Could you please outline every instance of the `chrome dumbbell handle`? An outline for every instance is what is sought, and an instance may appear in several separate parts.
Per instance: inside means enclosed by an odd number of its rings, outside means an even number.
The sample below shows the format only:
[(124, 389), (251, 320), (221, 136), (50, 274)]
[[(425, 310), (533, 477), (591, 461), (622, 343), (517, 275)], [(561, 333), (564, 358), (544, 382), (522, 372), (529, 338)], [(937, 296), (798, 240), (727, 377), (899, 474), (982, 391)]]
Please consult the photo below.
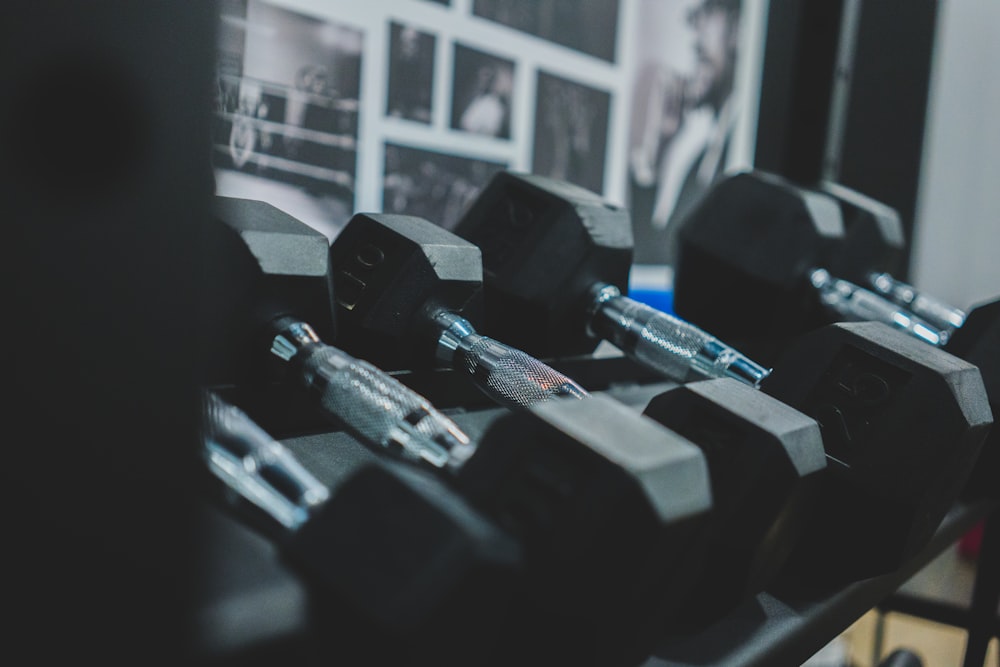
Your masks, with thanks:
[(583, 398), (589, 395), (580, 385), (532, 356), (486, 336), (479, 335), (467, 320), (451, 312), (440, 312), (434, 317), (442, 331), (438, 341), (437, 358), (453, 368), (468, 373), (479, 388), (499, 404), (514, 408), (524, 408), (553, 398), (564, 397)]
[(350, 431), (364, 442), (386, 449), (398, 451), (411, 458), (421, 459), (438, 468), (458, 468), (471, 454), (474, 449), (469, 437), (449, 418), (438, 410), (426, 399), (381, 370), (334, 347), (321, 342), (308, 324), (286, 317), (277, 324), (271, 350), (275, 356), (294, 364), (300, 381), (317, 395), (319, 405), (325, 413), (344, 423)]
[(915, 315), (923, 319), (938, 329), (957, 329), (963, 325), (967, 314), (962, 310), (924, 293), (913, 286), (898, 280), (886, 273), (872, 273), (869, 277), (869, 281), (874, 291), (895, 303), (906, 308)]
[(951, 330), (937, 327), (897, 304), (851, 282), (831, 276), (825, 269), (813, 269), (810, 273), (810, 281), (818, 293), (820, 302), (845, 320), (852, 321), (878, 321), (905, 332), (934, 346), (940, 347), (946, 344), (950, 336)]
[(227, 488), (261, 509), (285, 528), (295, 530), (308, 520), (315, 509), (329, 498), (329, 490), (301, 465), (291, 452), (267, 433), (242, 410), (222, 399), (214, 392), (206, 390), (203, 394), (202, 453), (211, 473), (225, 484)]
[(677, 381), (683, 382), (695, 379), (730, 377), (757, 388), (771, 371), (692, 324), (622, 295), (619, 288), (605, 284), (594, 287), (589, 328), (592, 335), (609, 341), (627, 355)]

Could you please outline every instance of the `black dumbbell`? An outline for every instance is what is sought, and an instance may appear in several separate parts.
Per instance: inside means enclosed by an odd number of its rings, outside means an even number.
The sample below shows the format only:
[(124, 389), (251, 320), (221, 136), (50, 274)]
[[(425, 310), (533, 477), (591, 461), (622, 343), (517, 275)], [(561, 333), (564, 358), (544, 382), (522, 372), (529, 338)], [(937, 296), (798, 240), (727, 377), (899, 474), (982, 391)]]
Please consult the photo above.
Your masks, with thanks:
[(480, 249), (432, 223), (416, 216), (358, 213), (343, 228), (330, 247), (336, 295), (339, 344), (355, 354), (389, 370), (449, 367), (467, 375), (480, 389), (503, 406), (522, 407), (557, 396), (583, 397), (588, 393), (575, 382), (526, 353), (477, 333), (473, 323), (480, 319), (482, 310), (482, 269)]
[[(842, 241), (831, 245), (824, 261), (831, 274), (866, 287), (923, 320), (940, 333), (941, 345), (949, 352), (969, 361), (979, 367), (995, 414), (1000, 380), (1000, 372), (994, 351), (1000, 348), (997, 318), (1000, 311), (995, 302), (978, 304), (968, 313), (893, 277), (905, 249), (905, 238), (902, 223), (896, 210), (857, 191), (832, 182), (822, 182), (815, 188), (833, 197), (839, 205), (845, 229)], [(979, 462), (970, 479), (965, 492), (966, 498), (996, 497), (1000, 490), (995, 482), (1000, 471), (1000, 458), (997, 429), (993, 429), (984, 443)]]
[[(602, 395), (586, 401), (556, 400), (519, 412), (501, 411), (487, 426), (473, 454), (449, 485), (410, 466), (368, 463), (339, 484), (328, 501), (306, 473), (229, 406), (217, 404), (205, 451), (213, 470), (228, 486), (259, 505), (287, 528), (280, 541), (287, 558), (312, 581), (363, 612), (391, 637), (424, 654), (477, 655), (486, 649), (492, 655), (474, 660), (491, 665), (543, 655), (552, 660), (600, 657), (601, 665), (644, 657), (662, 628), (650, 622), (681, 601), (699, 552), (693, 545), (709, 500), (704, 461), (685, 440)], [(451, 627), (447, 637), (433, 631), (435, 627)], [(620, 438), (628, 438), (628, 446), (614, 446)]]
[[(444, 365), (470, 373), (488, 393), (507, 406), (529, 406), (554, 395), (567, 394), (581, 398), (588, 397), (582, 388), (530, 356), (478, 334), (465, 316), (475, 320), (481, 319), (482, 275), (480, 248), (420, 217), (357, 213), (330, 246), (338, 308), (339, 341), (349, 350), (386, 367), (417, 368)], [(630, 540), (608, 539), (616, 564), (584, 588), (587, 603), (570, 593), (578, 583), (568, 545), (582, 544), (579, 538), (557, 540), (564, 562), (557, 577), (549, 566), (537, 570), (545, 574), (530, 585), (549, 600), (543, 606), (546, 615), (520, 611), (511, 632), (535, 637), (534, 644), (541, 644), (544, 636), (536, 636), (533, 628), (546, 627), (545, 638), (558, 636), (556, 626), (567, 628), (567, 637), (580, 633), (581, 622), (595, 616), (594, 603), (602, 599), (601, 608), (619, 610), (615, 618), (605, 617), (605, 633), (612, 637), (626, 631), (621, 621), (627, 617), (636, 626), (639, 609), (652, 610), (650, 603), (633, 596), (632, 611), (622, 616), (622, 604), (612, 604), (608, 593), (599, 593), (603, 581), (619, 581), (613, 588), (619, 598), (633, 587), (625, 584), (639, 571), (627, 565)], [(596, 424), (574, 435), (575, 448), (585, 441), (584, 434), (603, 433), (584, 448), (601, 446), (602, 438), (614, 441), (630, 430), (629, 419), (618, 419), (618, 434), (598, 429)], [(648, 569), (640, 586), (655, 590), (666, 590), (650, 582), (662, 580), (663, 574)], [(578, 418), (590, 425), (594, 406), (586, 400)], [(682, 597), (675, 581), (669, 583), (669, 597), (679, 601)], [(502, 466), (473, 465), (474, 457), (467, 470), (502, 470)], [(693, 583), (695, 563), (690, 563), (685, 574), (685, 586)], [(472, 494), (491, 487), (480, 481), (467, 487)], [(559, 617), (576, 619), (572, 627), (558, 621)], [(673, 555), (660, 561), (663, 568), (678, 558)], [(686, 551), (694, 553), (696, 540), (690, 538)], [(583, 549), (596, 557), (595, 543)], [(560, 595), (544, 593), (562, 585)], [(589, 558), (580, 563), (593, 572)], [(591, 535), (607, 532), (591, 526)], [(559, 599), (558, 614), (549, 606)], [(608, 554), (600, 558), (611, 563)], [(531, 478), (522, 482), (530, 487)], [(676, 608), (673, 600), (666, 606)]]
[(206, 385), (244, 383), (268, 384), (281, 379), (293, 388), (304, 387), (314, 395), (322, 414), (348, 429), (366, 443), (399, 452), (413, 459), (424, 459), (436, 465), (469, 450), (469, 439), (456, 425), (421, 396), (371, 364), (321, 340), (319, 332), (334, 333), (333, 287), (329, 259), (329, 244), (325, 236), (266, 202), (218, 196), (215, 201), (215, 216), (207, 231), (211, 282), (206, 307), (219, 339), (210, 339)]
[[(248, 462), (263, 483), (294, 501), (284, 509), (300, 515), (281, 542), (309, 576), (371, 621), (371, 626), (409, 646), (416, 644), (442, 620), (482, 615), (489, 621), (461, 635), (483, 637), (490, 622), (495, 626), (511, 593), (514, 574), (520, 571), (518, 544), (435, 476), (391, 464), (367, 466), (338, 488), (335, 503), (322, 503), (315, 516), (304, 496), (317, 493), (315, 485), (296, 483), (301, 473), (279, 456), (273, 462), (274, 445), (262, 445), (264, 434), (227, 408), (216, 412), (215, 429), (227, 427), (213, 461), (227, 463), (232, 473)], [(207, 229), (210, 287), (205, 309), (225, 339), (208, 345), (210, 369), (206, 377), (222, 384), (291, 381), (286, 393), (307, 389), (298, 402), (319, 406), (319, 411), (368, 447), (440, 467), (466, 458), (473, 448), (466, 433), (423, 398), (377, 368), (321, 341), (307, 318), (329, 333), (334, 327), (328, 240), (321, 234), (265, 202), (217, 196), (213, 222)], [(271, 497), (270, 512), (280, 505), (280, 495)], [(395, 507), (384, 502), (387, 498), (404, 499)], [(367, 532), (356, 530), (362, 515)], [(426, 528), (414, 534), (412, 525)], [(358, 573), (358, 563), (369, 569)]]
[[(833, 319), (869, 319), (894, 322), (902, 328), (923, 333), (916, 337), (980, 366), (991, 404), (996, 404), (997, 371), (989, 351), (996, 310), (980, 306), (972, 327), (965, 327), (966, 314), (908, 288), (910, 304), (918, 304), (936, 322), (920, 325), (921, 320), (900, 306), (862, 289), (834, 287), (846, 281), (829, 278), (835, 273), (853, 281), (883, 282), (902, 243), (902, 229), (893, 210), (854, 191), (831, 184), (812, 189), (801, 187), (772, 174), (758, 171), (733, 174), (716, 183), (683, 221), (675, 275), (675, 308), (697, 324), (722, 331), (771, 363), (790, 338)], [(968, 495), (978, 497), (994, 486), (985, 482), (999, 469), (992, 439), (983, 446), (982, 462), (970, 483)], [(824, 308), (824, 298), (837, 300), (850, 311), (829, 311)], [(831, 292), (816, 291), (816, 273), (825, 274)]]
[[(632, 252), (631, 222), (626, 211), (606, 204), (598, 195), (557, 179), (502, 171), (494, 176), (459, 222), (455, 231), (481, 247), (484, 259), (487, 327), (539, 354), (558, 356), (591, 352), (602, 338), (613, 342), (634, 357), (676, 380), (729, 375), (756, 386), (768, 372), (699, 329), (624, 297)], [(806, 508), (807, 478), (824, 466), (822, 442), (814, 422), (766, 395), (722, 383), (705, 382), (692, 389), (678, 388), (654, 399), (644, 413), (688, 437), (707, 453), (713, 484), (715, 504), (704, 538), (710, 544), (706, 570), (684, 605), (683, 625), (701, 624), (763, 588), (791, 548), (799, 523), (791, 518)]]
[(602, 200), (597, 194), (563, 181), (530, 174), (502, 171), (494, 175), (456, 225), (454, 232), (482, 249), (486, 305), (486, 331), (542, 358), (592, 353), (601, 340), (607, 340), (634, 359), (677, 381), (728, 376), (756, 386), (766, 375), (768, 370), (699, 328), (626, 297), (633, 247), (631, 221), (627, 211)]
[[(926, 351), (907, 344), (899, 353), (900, 336), (887, 335), (882, 329), (830, 329), (830, 333), (798, 343), (798, 349), (810, 349), (762, 380), (764, 390), (821, 422), (829, 467), (823, 474), (822, 505), (841, 503), (843, 523), (830, 522), (829, 535), (852, 546), (847, 522), (857, 521), (871, 535), (865, 548), (813, 575), (833, 581), (850, 580), (888, 571), (904, 562), (927, 539), (955, 498), (955, 488), (968, 473), (990, 419), (977, 369), (925, 344)], [(608, 220), (626, 216), (614, 213), (595, 195), (586, 196), (577, 188), (539, 178), (502, 174), (468, 210), (455, 231), (484, 244), (488, 312), (509, 329), (519, 324), (525, 343), (533, 337), (554, 340), (537, 334), (534, 318), (546, 322), (546, 308), (563, 313), (568, 305), (535, 298), (548, 292), (545, 286), (528, 290), (544, 272), (546, 264), (533, 253), (530, 243), (573, 268), (585, 257), (597, 230), (623, 247), (625, 232), (612, 233)], [(796, 197), (797, 208), (784, 216), (810, 215), (816, 230), (786, 219), (782, 225), (724, 228), (718, 223), (703, 235), (710, 251), (723, 256), (699, 275), (697, 286), (713, 293), (701, 306), (707, 319), (695, 323), (734, 338), (778, 337), (784, 346), (805, 331), (831, 323), (821, 311), (812, 287), (801, 280), (818, 261), (829, 237), (843, 233), (838, 204), (826, 194), (812, 193)], [(865, 398), (851, 395), (841, 382), (847, 358), (853, 358), (848, 370), (863, 381), (895, 373), (914, 379), (910, 388), (885, 385), (893, 400), (869, 409), (853, 404)], [(830, 416), (844, 413), (864, 423), (865, 433), (879, 434), (867, 441), (868, 452), (842, 451), (843, 428), (836, 432)], [(578, 296), (586, 290), (572, 285), (591, 285), (602, 262), (594, 259), (558, 293)], [(791, 244), (805, 259), (776, 260), (757, 249)], [(794, 306), (816, 316), (807, 328), (786, 312)], [(906, 458), (896, 449), (898, 440), (912, 440), (919, 455)], [(767, 202), (759, 187), (753, 186), (744, 207)], [(844, 488), (854, 489), (855, 504), (839, 502)], [(941, 402), (941, 413), (925, 412), (930, 396)], [(895, 528), (879, 532), (870, 525), (891, 519)], [(749, 263), (757, 274), (731, 269)], [(825, 531), (824, 522), (813, 522), (814, 533)], [(534, 299), (538, 308), (528, 311), (523, 304)], [(910, 483), (900, 489), (899, 470)], [(742, 188), (743, 178), (724, 181)], [(532, 320), (518, 316), (523, 312), (533, 312)], [(754, 306), (743, 313), (744, 303)]]
[(820, 425), (828, 462), (811, 522), (796, 544), (786, 570), (794, 580), (824, 586), (841, 584), (896, 570), (926, 544), (949, 509), (953, 507), (971, 473), (993, 420), (979, 368), (945, 351), (878, 322), (845, 322), (823, 326), (791, 341), (761, 390), (814, 418)]
[[(256, 266), (257, 286), (251, 293), (266, 297), (263, 309), (247, 302), (273, 354), (312, 395), (312, 399), (363, 442), (382, 450), (403, 451), (431, 466), (478, 509), (507, 529), (521, 543), (525, 559), (513, 599), (519, 613), (510, 612), (504, 627), (521, 628), (518, 637), (532, 634), (523, 624), (526, 618), (540, 618), (550, 633), (535, 637), (534, 650), (546, 638), (575, 636), (583, 626), (593, 628), (571, 646), (603, 654), (639, 649), (652, 641), (652, 630), (641, 621), (666, 614), (662, 609), (678, 601), (691, 580), (689, 567), (681, 567), (697, 550), (696, 534), (711, 505), (710, 483), (703, 453), (683, 438), (621, 404), (600, 396), (554, 396), (515, 412), (504, 410), (475, 443), (452, 421), (378, 369), (320, 341), (300, 317), (296, 302), (280, 298), (290, 284), (282, 273), (272, 280), (274, 266), (293, 272), (295, 265), (280, 262), (299, 235), (310, 239), (316, 232), (264, 202), (243, 203), (234, 209), (224, 200), (218, 212), (228, 228), (241, 231), (229, 251), (242, 250), (243, 261)], [(454, 275), (445, 261), (451, 250), (435, 256), (436, 270), (446, 278)], [(526, 644), (512, 640), (510, 650), (528, 651)], [(550, 651), (567, 651), (572, 647), (549, 642)], [(438, 278), (423, 276), (424, 285)]]
[[(788, 549), (797, 524), (787, 519), (799, 497), (795, 490), (806, 484), (803, 479), (823, 466), (822, 443), (815, 425), (809, 418), (796, 423), (793, 411), (764, 395), (743, 394), (731, 388), (724, 395), (733, 401), (730, 406), (709, 405), (717, 393), (694, 394), (684, 403), (678, 390), (648, 415), (672, 428), (686, 413), (685, 430), (704, 451), (728, 447), (734, 452), (715, 461), (712, 476), (731, 488), (723, 491), (714, 483), (715, 495), (731, 498), (722, 510), (713, 512), (707, 523), (717, 525), (704, 539), (712, 542), (729, 587), (710, 580), (721, 576), (714, 571), (701, 580), (692, 572), (691, 581), (698, 581), (697, 594), (685, 602), (690, 622), (731, 607), (750, 592), (758, 592)], [(448, 262), (458, 262), (458, 249), (478, 257), (478, 249), (470, 243), (432, 226), (427, 221), (399, 216), (356, 216), (332, 245), (339, 304), (338, 321), (344, 345), (368, 358), (386, 349), (396, 356), (407, 342), (403, 337), (408, 329), (419, 332), (437, 309), (447, 306), (447, 300), (420, 296), (423, 290), (409, 286), (432, 280), (430, 270), (420, 279), (410, 255), (436, 254), (436, 272), (458, 276), (471, 259), (454, 268)], [(549, 180), (524, 184), (538, 192), (551, 187), (550, 217), (559, 220), (547, 229), (548, 234), (563, 235), (574, 224), (569, 215), (594, 208), (594, 196), (584, 191), (560, 190), (561, 182)], [(598, 202), (595, 217), (605, 214), (604, 233), (594, 230), (590, 256), (572, 259), (566, 251), (558, 258), (574, 269), (593, 267), (583, 273), (591, 278), (617, 263), (603, 260), (601, 240), (629, 225), (619, 209), (608, 209)], [(384, 313), (402, 310), (396, 303), (408, 296), (408, 309), (389, 333), (377, 332), (374, 322), (386, 321)], [(470, 291), (479, 285), (468, 278), (466, 291), (453, 290), (453, 308), (471, 300)], [(433, 329), (411, 344), (426, 357), (437, 332)], [(544, 288), (555, 307), (557, 295), (573, 299), (556, 281)], [(680, 329), (680, 323), (660, 325), (661, 343)], [(608, 287), (606, 283), (582, 283), (582, 292), (594, 294)], [(708, 415), (726, 415), (727, 425), (705, 426)], [(607, 304), (609, 309), (633, 307), (620, 295)], [(486, 191), (487, 201), (506, 181), (496, 177)], [(753, 478), (740, 479), (736, 472), (740, 466), (755, 471)], [(407, 360), (381, 354), (383, 363), (403, 364)], [(581, 335), (592, 348), (597, 340), (584, 334), (585, 321), (580, 319)], [(488, 291), (487, 311), (492, 312), (497, 303)], [(674, 356), (670, 362), (680, 368), (688, 359)], [(577, 208), (571, 208), (564, 198), (575, 194)], [(525, 317), (500, 310), (504, 320)], [(652, 324), (666, 321), (666, 316), (656, 313)], [(443, 287), (426, 287), (431, 294), (445, 291)], [(540, 226), (549, 218), (540, 214), (535, 218)], [(726, 526), (733, 528), (728, 541), (718, 537), (730, 530)], [(805, 422), (814, 424), (814, 430), (807, 436)], [(558, 204), (571, 209), (560, 216)], [(762, 414), (772, 414), (769, 426)], [(745, 499), (756, 496), (759, 502), (749, 503)], [(679, 341), (691, 344), (694, 335)], [(689, 403), (703, 404), (696, 410)]]
[[(203, 403), (202, 454), (211, 475), (220, 482), (231, 505), (235, 499), (258, 512), (240, 512), (279, 546), (282, 558), (302, 576), (316, 610), (348, 609), (359, 615), (352, 630), (358, 633), (379, 633), (381, 643), (363, 648), (366, 658), (411, 651), (449, 661), (489, 647), (498, 639), (494, 628), (503, 618), (522, 562), (519, 543), (435, 476), (414, 467), (377, 459), (345, 462), (343, 476), (331, 490), (308, 471), (290, 451), (261, 428), (242, 410), (207, 390)], [(344, 623), (335, 654), (347, 657), (358, 652)], [(450, 628), (447, 640), (440, 638), (437, 628)]]
[(870, 272), (862, 267), (875, 259), (863, 243), (877, 236), (878, 222), (858, 222), (860, 208), (854, 207), (848, 217), (856, 221), (849, 226), (845, 221), (847, 196), (836, 197), (825, 191), (802, 187), (763, 171), (744, 171), (718, 179), (680, 223), (678, 250), (674, 268), (674, 308), (681, 317), (733, 340), (769, 364), (789, 339), (834, 321), (874, 320), (899, 328), (933, 345), (944, 345), (948, 332), (837, 273), (841, 269), (855, 279)]

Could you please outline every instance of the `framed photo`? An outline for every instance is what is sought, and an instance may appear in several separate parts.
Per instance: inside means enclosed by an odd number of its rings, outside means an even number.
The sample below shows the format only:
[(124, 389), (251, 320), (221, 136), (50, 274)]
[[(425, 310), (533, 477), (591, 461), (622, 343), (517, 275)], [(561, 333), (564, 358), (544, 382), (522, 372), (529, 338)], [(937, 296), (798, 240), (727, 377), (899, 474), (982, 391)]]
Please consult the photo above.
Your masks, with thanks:
[(332, 237), (350, 217), (354, 207), (357, 151), (361, 57), (363, 38), (361, 31), (254, 0), (228, 1), (223, 6), (218, 64), (213, 153), (218, 194), (266, 200)]
[(452, 229), (457, 223), (467, 206), (472, 202), (495, 172), (508, 168), (504, 163), (455, 155), (413, 147), (387, 143), (385, 149), (382, 211), (386, 212), (420, 216), (447, 229)]
[(392, 21), (390, 25), (386, 115), (429, 124), (432, 119), (432, 97), (434, 78), (434, 66), (436, 39), (434, 35), (419, 30), (412, 26)]
[(597, 193), (603, 192), (611, 93), (545, 72), (538, 71), (537, 84), (532, 172), (571, 182)]
[(511, 98), (514, 85), (515, 61), (456, 43), (454, 49), (453, 94), (452, 102), (451, 129), (503, 139), (511, 139)]

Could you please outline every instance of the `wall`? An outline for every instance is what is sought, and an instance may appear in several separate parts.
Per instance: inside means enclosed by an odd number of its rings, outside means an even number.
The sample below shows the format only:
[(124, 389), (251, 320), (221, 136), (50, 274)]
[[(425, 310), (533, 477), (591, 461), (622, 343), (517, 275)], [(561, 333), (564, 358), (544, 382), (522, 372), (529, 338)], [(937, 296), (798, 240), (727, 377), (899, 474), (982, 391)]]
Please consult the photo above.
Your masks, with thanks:
[(910, 274), (915, 285), (962, 308), (1000, 295), (1000, 159), (1000, 85), (996, 81), (996, 64), (1000, 62), (1000, 43), (996, 33), (1000, 20), (1000, 4), (994, 0), (949, 0), (941, 3), (932, 85)]

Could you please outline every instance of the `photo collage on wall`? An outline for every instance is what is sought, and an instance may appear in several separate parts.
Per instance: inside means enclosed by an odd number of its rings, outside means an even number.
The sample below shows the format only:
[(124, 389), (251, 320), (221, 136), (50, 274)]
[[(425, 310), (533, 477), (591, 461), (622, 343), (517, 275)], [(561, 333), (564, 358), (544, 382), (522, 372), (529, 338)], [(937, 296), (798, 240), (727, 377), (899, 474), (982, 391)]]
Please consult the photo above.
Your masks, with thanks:
[[(445, 35), (383, 9), (380, 29), (385, 29), (384, 119), (424, 126), (426, 140), (397, 139), (385, 131), (376, 147), (360, 144), (358, 125), (364, 101), (361, 89), (362, 54), (370, 31), (338, 20), (335, 13), (310, 15), (282, 7), (280, 0), (223, 0), (213, 154), (218, 191), (226, 195), (265, 199), (333, 238), (358, 207), (358, 151), (381, 150), (381, 211), (419, 215), (450, 229), (495, 171), (515, 167), (566, 179), (600, 192), (603, 188), (611, 93), (538, 68), (528, 68), (516, 53), (465, 35)], [(533, 37), (609, 61), (613, 60), (617, 33), (617, 2), (552, 0), (474, 0), (469, 3), (467, 20), (488, 21), (493, 28)], [(532, 127), (513, 128), (518, 77), (531, 77), (537, 90)], [(468, 149), (466, 138), (492, 140), (507, 148), (477, 151)], [(532, 135), (534, 139), (529, 164), (515, 165), (521, 147)], [(442, 76), (447, 109), (435, 109), (435, 88)], [(458, 12), (448, 0), (409, 0)], [(448, 71), (439, 71), (440, 49), (449, 49)]]
[[(451, 49), (451, 69), (445, 132), (457, 137), (466, 134), (519, 143), (526, 141), (528, 128), (512, 129), (515, 103), (526, 102), (533, 106), (531, 159), (520, 169), (572, 182), (603, 194), (611, 98), (610, 92), (534, 67), (514, 50), (502, 54), (492, 43), (474, 43), (463, 37), (441, 47)], [(390, 143), (386, 143), (383, 205), (386, 211), (421, 215), (450, 229), (495, 171), (513, 166), (507, 162)], [(488, 21), (494, 29), (525, 34), (608, 61), (613, 61), (617, 36), (618, 2), (603, 0), (474, 0), (471, 4), (471, 16)], [(390, 51), (388, 99), (391, 113), (396, 99), (413, 98), (430, 99), (433, 55), (424, 56), (425, 71), (396, 77), (392, 72), (410, 65), (395, 54), (418, 51), (404, 47), (423, 38), (425, 52), (434, 51), (434, 36), (404, 26), (394, 27)], [(514, 100), (520, 77), (533, 77), (534, 102)], [(420, 121), (430, 115), (429, 111), (420, 117), (402, 115)]]
[(283, 7), (283, 0), (222, 0), (214, 150), (218, 192), (267, 200), (328, 235), (331, 240), (356, 210), (418, 215), (450, 229), (494, 173), (509, 168), (567, 180), (628, 207), (633, 216), (637, 263), (669, 264), (678, 215), (728, 164), (732, 131), (739, 107), (732, 98), (742, 0), (638, 0), (625, 11), (620, 0), (410, 0), (360, 7), (343, 0), (316, 3), (310, 14)]

